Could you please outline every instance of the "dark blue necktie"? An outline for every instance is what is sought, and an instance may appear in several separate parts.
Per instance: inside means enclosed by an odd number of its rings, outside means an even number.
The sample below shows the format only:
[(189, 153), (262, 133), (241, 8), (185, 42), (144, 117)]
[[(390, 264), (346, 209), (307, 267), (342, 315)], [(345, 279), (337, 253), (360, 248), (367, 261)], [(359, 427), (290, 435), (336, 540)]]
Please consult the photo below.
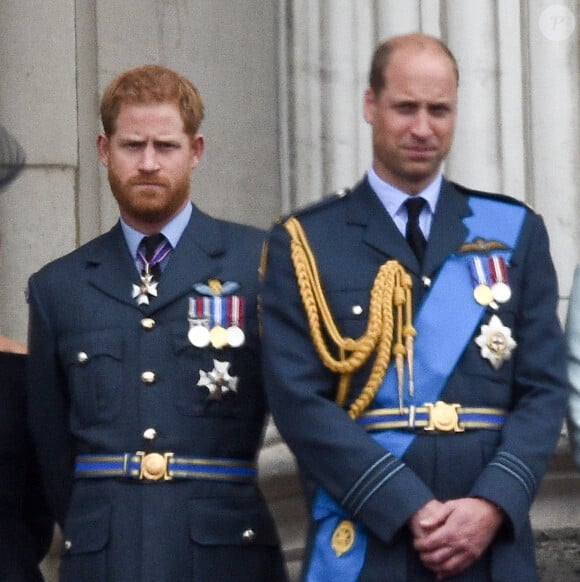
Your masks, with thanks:
[(405, 203), (408, 215), (406, 230), (406, 239), (417, 257), (418, 261), (422, 264), (425, 253), (426, 245), (426, 240), (419, 226), (419, 216), (426, 203), (425, 199), (418, 197), (410, 197)]

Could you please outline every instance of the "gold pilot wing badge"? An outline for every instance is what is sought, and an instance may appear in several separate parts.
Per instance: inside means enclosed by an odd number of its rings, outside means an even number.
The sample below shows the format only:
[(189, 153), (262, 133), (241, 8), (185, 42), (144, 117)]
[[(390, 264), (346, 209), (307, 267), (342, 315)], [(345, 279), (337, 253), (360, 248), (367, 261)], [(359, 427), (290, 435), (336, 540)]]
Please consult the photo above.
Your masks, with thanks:
[(512, 352), (518, 344), (512, 337), (511, 329), (504, 325), (501, 320), (497, 315), (493, 315), (488, 323), (481, 326), (481, 332), (479, 336), (475, 338), (475, 342), (481, 349), (481, 356), (485, 359), (489, 360), (492, 367), (497, 371), (505, 361), (510, 359)]

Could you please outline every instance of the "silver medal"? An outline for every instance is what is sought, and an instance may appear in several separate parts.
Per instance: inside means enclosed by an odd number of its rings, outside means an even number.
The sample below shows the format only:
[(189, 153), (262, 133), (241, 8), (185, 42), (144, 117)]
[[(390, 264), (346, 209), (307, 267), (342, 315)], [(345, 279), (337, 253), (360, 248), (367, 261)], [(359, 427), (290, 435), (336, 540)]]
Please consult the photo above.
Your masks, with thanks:
[(235, 325), (230, 325), (226, 331), (227, 339), (229, 346), (235, 348), (240, 347), (244, 344), (245, 340), (245, 335), (243, 331), (239, 326)]
[(499, 303), (505, 303), (510, 300), (511, 296), (511, 289), (509, 285), (503, 282), (497, 282), (492, 285), (491, 289), (494, 299)]
[(191, 344), (195, 347), (200, 348), (204, 348), (208, 346), (210, 342), (210, 334), (208, 329), (206, 326), (199, 324), (195, 324), (190, 327), (188, 334), (188, 339)]

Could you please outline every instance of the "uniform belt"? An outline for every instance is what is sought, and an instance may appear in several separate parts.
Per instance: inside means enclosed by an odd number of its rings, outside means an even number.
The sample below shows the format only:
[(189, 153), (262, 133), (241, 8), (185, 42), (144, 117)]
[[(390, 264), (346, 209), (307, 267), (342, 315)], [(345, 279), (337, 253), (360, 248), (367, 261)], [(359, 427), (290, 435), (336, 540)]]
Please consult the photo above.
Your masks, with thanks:
[(501, 430), (504, 424), (507, 411), (502, 409), (478, 407), (464, 407), (459, 404), (450, 404), (440, 401), (433, 403), (427, 403), (417, 407), (413, 406), (401, 408), (383, 408), (369, 411), (359, 418), (357, 422), (368, 432), (392, 429), (415, 430), (421, 429), (430, 432), (463, 432), (467, 429), (478, 429)]
[(157, 452), (147, 453), (140, 451), (134, 453), (108, 454), (88, 454), (76, 456), (75, 473), (75, 478), (129, 478), (138, 480), (157, 481), (166, 481), (174, 479), (197, 479), (215, 481), (238, 482), (242, 483), (254, 481), (257, 476), (257, 471), (254, 463), (236, 459), (220, 458), (209, 458), (185, 456), (176, 456), (171, 452)]

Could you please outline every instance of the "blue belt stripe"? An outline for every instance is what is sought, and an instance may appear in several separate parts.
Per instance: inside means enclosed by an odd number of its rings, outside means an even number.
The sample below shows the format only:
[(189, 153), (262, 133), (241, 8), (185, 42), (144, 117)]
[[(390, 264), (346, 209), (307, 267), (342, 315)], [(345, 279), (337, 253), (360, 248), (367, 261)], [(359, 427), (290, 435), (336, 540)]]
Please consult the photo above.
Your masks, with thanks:
[[(240, 480), (249, 481), (257, 478), (257, 470), (252, 463), (234, 459), (181, 457), (168, 457), (168, 474), (172, 477), (208, 479), (213, 480)], [(75, 475), (78, 478), (119, 477), (139, 477), (141, 465), (141, 458), (131, 453), (116, 455), (81, 455), (76, 458)]]

